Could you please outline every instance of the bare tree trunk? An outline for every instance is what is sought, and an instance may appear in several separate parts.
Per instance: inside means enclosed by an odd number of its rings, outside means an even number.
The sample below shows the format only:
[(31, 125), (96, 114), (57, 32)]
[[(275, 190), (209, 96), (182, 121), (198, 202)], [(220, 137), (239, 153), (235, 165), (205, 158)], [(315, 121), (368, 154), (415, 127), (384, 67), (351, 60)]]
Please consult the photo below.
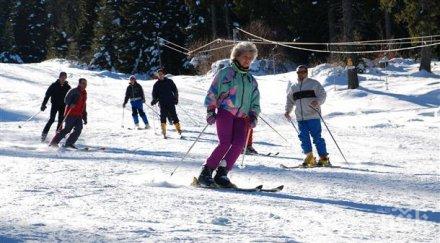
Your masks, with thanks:
[(216, 12), (216, 7), (214, 3), (214, 1), (211, 1), (210, 7), (211, 9), (211, 19), (212, 33), (213, 39), (216, 39), (217, 37), (217, 29)]
[[(424, 70), (428, 72), (431, 72), (431, 48), (429, 47), (425, 47), (421, 49), (421, 61), (420, 65), (419, 70)], [(426, 0), (419, 0), (422, 10), (427, 10), (429, 7), (428, 1)], [(422, 35), (431, 34), (430, 31), (428, 31), (422, 30)]]
[[(333, 1), (328, 0), (327, 2), (328, 6), (328, 12), (327, 10), (328, 16), (328, 24), (329, 38), (329, 42), (333, 42), (336, 40), (335, 36), (336, 38), (335, 21), (336, 23), (335, 18), (334, 5)], [(330, 56), (330, 60), (331, 62), (335, 60), (335, 55), (331, 53)], [(329, 48), (332, 48), (332, 46), (329, 46)]]
[[(343, 20), (344, 37), (344, 41), (354, 41), (354, 24), (352, 15), (353, 13), (353, 0), (342, 0)], [(359, 87), (359, 81), (356, 69), (357, 63), (357, 55), (353, 54), (349, 54), (347, 58), (351, 60), (353, 67), (348, 66), (348, 89), (355, 89)], [(347, 46), (348, 52), (353, 50), (352, 46)], [(348, 60), (347, 63), (351, 63)]]
[(386, 39), (390, 39), (392, 38), (392, 34), (390, 14), (388, 9), (385, 9), (384, 12), (385, 28), (385, 34)]
[(423, 70), (428, 71), (426, 72), (431, 72), (431, 48), (429, 47), (425, 47), (421, 49), (421, 61), (419, 69), (420, 71)]
[(229, 1), (227, 0), (225, 0), (225, 6), (224, 4), (225, 10), (225, 22), (227, 34), (228, 37), (231, 38), (231, 28), (230, 24), (229, 7)]

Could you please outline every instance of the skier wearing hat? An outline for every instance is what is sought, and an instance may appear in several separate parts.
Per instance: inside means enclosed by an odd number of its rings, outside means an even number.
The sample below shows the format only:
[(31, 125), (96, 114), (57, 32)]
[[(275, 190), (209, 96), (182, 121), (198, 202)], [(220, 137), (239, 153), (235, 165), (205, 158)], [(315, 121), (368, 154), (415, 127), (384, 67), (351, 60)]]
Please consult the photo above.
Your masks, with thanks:
[[(260, 95), (256, 79), (250, 74), (249, 69), (251, 63), (258, 56), (258, 51), (255, 45), (249, 42), (240, 42), (232, 48), (230, 59), (231, 64), (218, 71), (208, 91), (205, 101), (205, 105), (207, 108), (207, 123), (212, 124), (216, 123), (217, 133), (219, 139), (219, 143), (207, 160), (197, 180), (201, 186), (208, 187), (217, 186), (228, 188), (235, 187), (228, 177), (228, 176), (245, 145), (247, 136), (252, 128), (256, 126), (258, 116), (260, 112)], [(216, 171), (214, 178), (211, 175)]]
[(59, 77), (55, 82), (50, 85), (45, 94), (45, 96), (41, 106), (41, 111), (45, 111), (47, 103), (50, 97), (51, 103), (50, 117), (44, 128), (42, 132), (41, 138), (41, 142), (45, 141), (51, 126), (55, 122), (55, 117), (58, 112), (58, 118), (57, 131), (62, 127), (62, 123), (64, 119), (64, 112), (65, 106), (64, 99), (67, 93), (71, 88), (67, 81), (66, 82), (67, 74), (64, 72), (60, 72)]
[[(316, 80), (308, 78), (308, 70), (306, 66), (300, 65), (297, 69), (297, 73), (298, 77), (297, 82), (292, 84), (289, 93), (288, 92), (285, 110), (285, 116), (288, 120), (292, 120), (290, 115), (295, 105), (295, 115), (298, 122), (299, 132), (298, 136), (301, 142), (301, 145), (303, 152), (306, 156), (302, 165), (305, 167), (326, 166), (331, 166), (326, 148), (325, 140), (321, 136), (321, 124), (318, 112), (320, 112), (320, 106), (325, 102), (326, 96), (326, 92), (321, 84)], [(319, 160), (317, 163), (313, 154), (310, 136), (312, 137), (319, 156)]]
[(145, 98), (143, 89), (141, 85), (137, 82), (136, 78), (133, 74), (129, 79), (129, 84), (126, 90), (123, 105), (124, 109), (126, 105), (129, 100), (132, 108), (132, 115), (135, 126), (139, 129), (140, 129), (139, 125), (139, 121), (138, 114), (139, 114), (143, 121), (145, 125), (145, 129), (149, 129), (150, 128), (148, 120), (146, 115), (144, 111), (143, 110), (143, 103), (145, 103)]
[(150, 104), (153, 106), (158, 103), (160, 107), (160, 118), (162, 134), (166, 140), (167, 137), (166, 132), (166, 125), (167, 117), (170, 117), (173, 123), (178, 134), (181, 135), (182, 133), (180, 122), (176, 110), (176, 106), (178, 103), (178, 91), (176, 86), (172, 79), (165, 77), (165, 71), (162, 67), (156, 74), (157, 80), (153, 87), (152, 95), (153, 99)]

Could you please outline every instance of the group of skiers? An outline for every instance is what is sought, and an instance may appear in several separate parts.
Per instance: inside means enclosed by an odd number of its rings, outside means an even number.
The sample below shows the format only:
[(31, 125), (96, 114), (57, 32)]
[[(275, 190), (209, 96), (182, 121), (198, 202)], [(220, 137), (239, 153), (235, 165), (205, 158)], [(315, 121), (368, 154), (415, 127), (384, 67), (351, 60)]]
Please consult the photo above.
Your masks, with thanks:
[[(83, 126), (87, 124), (87, 115), (86, 106), (87, 94), (86, 90), (87, 84), (87, 80), (83, 78), (79, 79), (77, 88), (72, 89), (66, 80), (68, 75), (64, 72), (60, 72), (58, 80), (51, 84), (47, 90), (41, 107), (41, 111), (45, 111), (49, 98), (52, 102), (50, 117), (42, 132), (41, 141), (45, 141), (51, 126), (53, 124), (58, 112), (58, 123), (55, 135), (48, 145), (57, 147), (59, 142), (68, 134), (71, 133), (63, 146), (67, 148), (71, 148), (76, 149), (75, 144), (81, 133)], [(156, 74), (158, 80), (154, 85), (152, 94), (153, 98), (151, 105), (153, 106), (158, 103), (160, 107), (160, 115), (162, 134), (166, 139), (166, 123), (167, 117), (174, 124), (177, 132), (181, 135), (182, 131), (175, 107), (178, 103), (178, 91), (176, 86), (172, 80), (165, 77), (165, 70), (159, 69)], [(135, 126), (139, 129), (139, 115), (143, 121), (146, 129), (150, 128), (147, 116), (143, 109), (143, 105), (146, 101), (142, 86), (136, 81), (136, 77), (132, 75), (129, 80), (129, 84), (126, 90), (123, 105), (124, 110), (129, 100), (132, 108), (132, 115)], [(65, 124), (63, 128), (63, 121)]]
[[(258, 51), (255, 45), (249, 42), (238, 42), (231, 51), (230, 64), (217, 72), (207, 93), (204, 104), (207, 109), (206, 122), (210, 125), (215, 124), (219, 141), (216, 147), (206, 161), (198, 178), (199, 184), (206, 187), (217, 186), (228, 188), (236, 186), (229, 179), (228, 174), (232, 169), (240, 153), (253, 150), (252, 144), (253, 130), (257, 125), (260, 109), (260, 94), (257, 81), (249, 71), (250, 64), (257, 58)], [(290, 114), (295, 106), (295, 116), (298, 123), (299, 131), (298, 135), (305, 157), (303, 167), (326, 166), (331, 166), (326, 148), (325, 140), (321, 136), (320, 106), (325, 102), (326, 92), (320, 83), (316, 80), (308, 78), (308, 70), (306, 66), (302, 65), (297, 68), (298, 80), (289, 87), (284, 115), (288, 120), (292, 119)], [(41, 138), (44, 142), (57, 113), (58, 117), (57, 133), (49, 144), (55, 147), (73, 129), (64, 146), (75, 148), (75, 143), (81, 133), (82, 128), (87, 122), (86, 102), (87, 98), (87, 80), (80, 78), (77, 88), (71, 89), (66, 80), (67, 76), (65, 72), (61, 72), (58, 80), (48, 88), (41, 108), (43, 112), (50, 97), (52, 104), (50, 118), (43, 130)], [(156, 74), (157, 80), (153, 87), (151, 105), (159, 104), (162, 135), (166, 138), (167, 117), (173, 123), (177, 132), (181, 135), (182, 131), (176, 109), (179, 99), (178, 90), (173, 81), (165, 76), (165, 71), (161, 68)], [(147, 116), (143, 110), (143, 103), (146, 102), (144, 92), (140, 84), (136, 82), (136, 77), (132, 75), (125, 93), (123, 108), (130, 100), (134, 125), (139, 128), (139, 115), (144, 123), (146, 129), (150, 128)], [(318, 162), (313, 154), (311, 140), (311, 136), (315, 145), (319, 156)], [(65, 120), (64, 129), (62, 126)]]

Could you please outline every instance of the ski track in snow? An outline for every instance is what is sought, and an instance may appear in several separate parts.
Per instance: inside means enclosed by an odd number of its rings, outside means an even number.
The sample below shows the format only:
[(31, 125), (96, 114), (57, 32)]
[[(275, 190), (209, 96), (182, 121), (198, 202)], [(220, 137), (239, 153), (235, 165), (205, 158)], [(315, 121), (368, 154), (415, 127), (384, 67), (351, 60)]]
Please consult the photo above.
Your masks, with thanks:
[[(62, 60), (52, 60), (37, 64), (0, 64), (0, 241), (152, 241), (323, 241), (327, 242), (380, 241), (409, 241), (436, 242), (440, 235), (440, 167), (439, 162), (440, 62), (433, 62), (434, 75), (418, 72), (418, 66), (410, 61), (396, 59), (388, 69), (361, 75), (361, 87), (357, 90), (346, 90), (345, 81), (339, 69), (321, 65), (311, 70), (312, 77), (324, 84), (329, 96), (323, 108), (323, 115), (350, 164), (344, 162), (330, 136), (323, 125), (323, 135), (326, 140), (332, 163), (343, 168), (323, 168), (283, 170), (279, 164), (295, 165), (300, 163), (303, 157), (294, 129), (282, 118), (287, 82), (296, 78), (294, 73), (257, 77), (262, 95), (262, 115), (290, 141), (285, 142), (260, 120), (254, 135), (255, 146), (261, 153), (280, 152), (277, 157), (246, 156), (244, 169), (235, 168), (231, 173), (231, 179), (240, 186), (247, 187), (262, 184), (267, 188), (284, 184), (284, 190), (279, 193), (247, 193), (197, 189), (190, 186), (193, 177), (198, 175), (201, 165), (215, 146), (217, 140), (213, 126), (209, 127), (186, 160), (181, 163), (180, 159), (191, 145), (205, 124), (204, 96), (211, 81), (210, 77), (172, 76), (179, 89), (181, 100), (177, 109), (187, 139), (181, 140), (169, 125), (170, 139), (164, 140), (151, 129), (138, 131), (121, 128), (123, 95), (128, 81), (128, 75), (99, 71), (88, 71)], [(67, 71), (71, 85), (75, 87), (80, 76), (89, 80), (88, 93), (89, 123), (85, 127), (77, 145), (95, 148), (106, 147), (104, 151), (73, 151), (49, 148), (39, 142), (40, 133), (49, 115), (49, 108), (19, 130), (18, 125), (39, 109), (45, 90), (61, 71)], [(151, 100), (152, 80), (140, 80), (147, 97), (147, 104)], [(159, 133), (158, 118), (146, 107), (152, 127)], [(131, 110), (125, 109), (124, 127), (132, 127)], [(169, 174), (177, 165), (181, 166), (172, 178)], [(388, 74), (388, 90), (383, 82)], [(48, 139), (54, 134), (55, 122)]]

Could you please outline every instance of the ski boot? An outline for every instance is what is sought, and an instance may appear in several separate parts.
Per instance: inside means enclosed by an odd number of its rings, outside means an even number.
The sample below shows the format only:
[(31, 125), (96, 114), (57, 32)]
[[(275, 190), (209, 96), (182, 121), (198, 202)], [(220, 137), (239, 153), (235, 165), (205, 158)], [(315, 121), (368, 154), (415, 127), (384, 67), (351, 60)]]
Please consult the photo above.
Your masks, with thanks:
[(302, 164), (302, 166), (308, 168), (315, 167), (316, 165), (316, 158), (314, 157), (312, 152), (308, 153)]
[(161, 131), (164, 138), (165, 139), (167, 139), (166, 132), (166, 123), (161, 123)]
[(322, 167), (330, 167), (333, 165), (330, 162), (329, 158), (327, 157), (329, 156), (321, 156), (317, 164), (317, 166)]
[(226, 167), (226, 161), (222, 160), (219, 167), (217, 169), (216, 174), (214, 178), (214, 182), (218, 185), (223, 188), (235, 188), (235, 185), (232, 183), (231, 182), (227, 175), (228, 173), (228, 171)]
[(135, 123), (135, 129), (140, 130), (142, 129), (140, 128), (138, 123)]
[(68, 148), (77, 150), (78, 148), (72, 144), (66, 144), (62, 147), (67, 148)]
[(206, 165), (204, 165), (202, 170), (198, 178), (198, 182), (201, 187), (215, 187), (215, 183), (212, 177), (213, 170)]
[(148, 123), (146, 124), (145, 125), (145, 129), (150, 129), (150, 125)]
[(180, 123), (175, 123), (174, 125), (176, 130), (180, 136), (181, 134), (182, 136), (182, 132), (181, 128)]
[(48, 134), (43, 133), (41, 136), (41, 142), (44, 143), (46, 139), (47, 135)]
[(254, 146), (248, 146), (246, 150), (246, 154), (249, 155), (255, 155), (259, 153), (252, 147)]

